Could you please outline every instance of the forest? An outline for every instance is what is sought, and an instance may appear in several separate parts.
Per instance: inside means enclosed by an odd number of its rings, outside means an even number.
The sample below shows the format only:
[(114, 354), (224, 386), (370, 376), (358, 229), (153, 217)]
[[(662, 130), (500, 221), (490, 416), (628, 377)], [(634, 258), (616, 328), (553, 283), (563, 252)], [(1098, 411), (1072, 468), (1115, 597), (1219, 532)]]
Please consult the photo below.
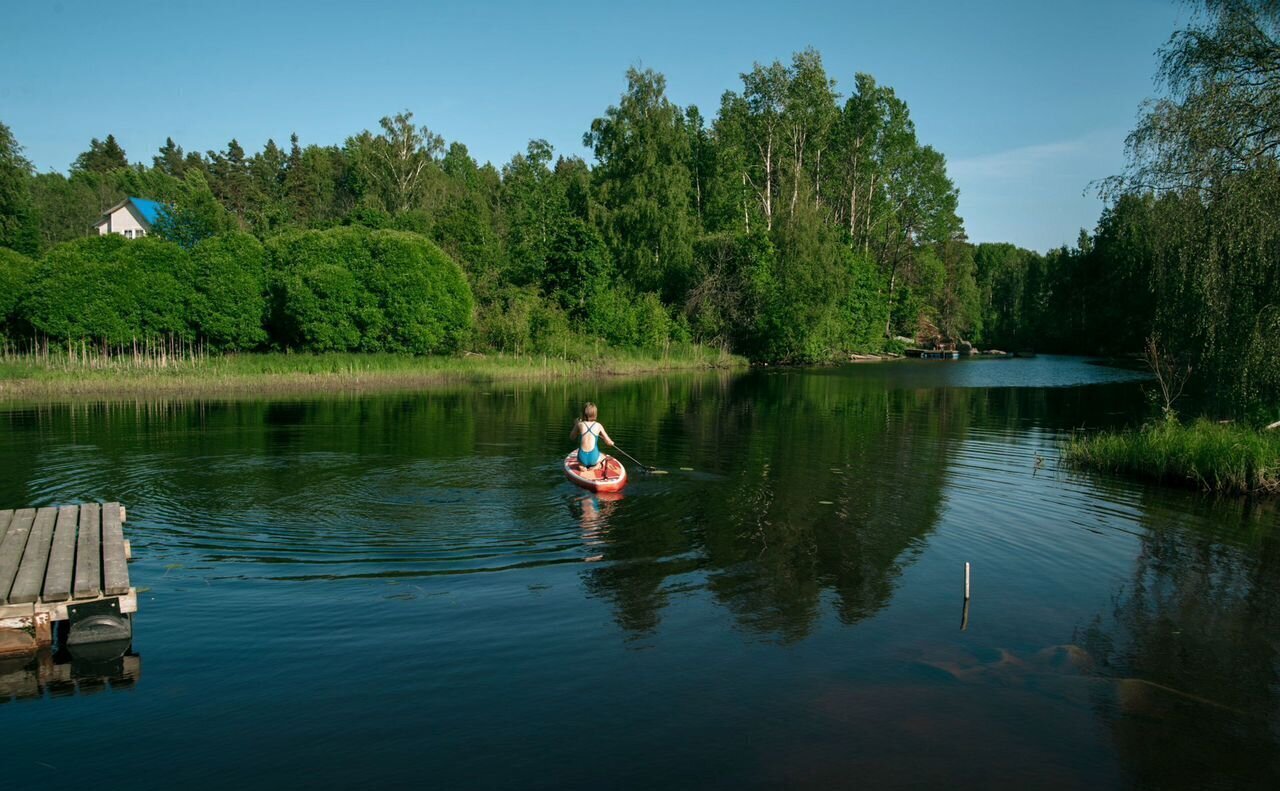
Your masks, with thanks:
[[(812, 48), (744, 72), (710, 119), (667, 98), (665, 77), (652, 70), (628, 69), (620, 99), (588, 124), (583, 139), (593, 161), (558, 154), (541, 138), (500, 166), (476, 163), (462, 142), (447, 142), (405, 110), (334, 145), (268, 140), (253, 154), (235, 139), (218, 151), (186, 151), (171, 138), (147, 162), (132, 162), (111, 134), (91, 141), (66, 172), (35, 172), (9, 128), (0, 123), (0, 317), (8, 344), (78, 341), (119, 348), (147, 337), (175, 337), (219, 350), (397, 351), (420, 354), (468, 350), (571, 355), (601, 347), (656, 349), (692, 342), (724, 348), (757, 361), (803, 363), (839, 360), (851, 352), (896, 351), (923, 327), (988, 348), (1132, 356), (1153, 342), (1191, 374), (1190, 385), (1208, 413), (1263, 418), (1280, 404), (1280, 201), (1280, 9), (1270, 0), (1204, 0), (1160, 52), (1156, 91), (1128, 139), (1127, 170), (1095, 185), (1107, 200), (1098, 224), (1071, 245), (1043, 253), (1004, 244), (968, 242), (944, 155), (918, 138), (906, 102), (866, 73), (838, 85)], [(130, 243), (89, 237), (100, 212), (128, 195), (158, 200), (170, 207), (150, 238)]]
[[(462, 142), (449, 143), (402, 111), (336, 145), (267, 142), (254, 154), (232, 139), (222, 151), (188, 152), (170, 138), (148, 163), (132, 162), (111, 134), (91, 141), (66, 172), (35, 173), (9, 129), (0, 125), (1, 244), (24, 257), (4, 255), (6, 331), (11, 342), (33, 337), (117, 345), (145, 336), (174, 334), (218, 349), (395, 350), (442, 353), (464, 348), (559, 354), (592, 343), (643, 349), (690, 341), (725, 348), (758, 360), (801, 362), (831, 360), (850, 350), (880, 350), (898, 334), (912, 335), (922, 315), (957, 337), (977, 337), (980, 329), (973, 251), (965, 242), (943, 156), (918, 140), (905, 102), (868, 75), (857, 75), (846, 99), (814, 50), (805, 50), (785, 63), (754, 64), (737, 91), (726, 91), (714, 120), (670, 102), (661, 73), (629, 69), (623, 94), (584, 131), (594, 162), (557, 154), (538, 138), (500, 167), (475, 162)], [(348, 256), (351, 240), (387, 238), (391, 232), (416, 236), (459, 266), (466, 280), (450, 279), (450, 298), (475, 305), (445, 343), (389, 343), (380, 337), (383, 305), (360, 285), (362, 264)], [(148, 240), (124, 248), (113, 240), (86, 239), (102, 211), (128, 195), (160, 201), (171, 208)], [(121, 281), (112, 289), (93, 288), (96, 267), (124, 267), (160, 279), (172, 307), (160, 312), (129, 302), (143, 294)], [(244, 324), (246, 316), (210, 315), (209, 302), (220, 282), (234, 283), (246, 297), (224, 300), (241, 314), (260, 310), (259, 330), (229, 333), (216, 324)], [(41, 293), (86, 291), (87, 304), (68, 303), (64, 311), (115, 323), (110, 327), (64, 320)], [(318, 315), (346, 325), (301, 331), (294, 310), (298, 288), (306, 288)], [(430, 313), (438, 304), (425, 290), (395, 290)], [(292, 254), (306, 238), (305, 261)]]

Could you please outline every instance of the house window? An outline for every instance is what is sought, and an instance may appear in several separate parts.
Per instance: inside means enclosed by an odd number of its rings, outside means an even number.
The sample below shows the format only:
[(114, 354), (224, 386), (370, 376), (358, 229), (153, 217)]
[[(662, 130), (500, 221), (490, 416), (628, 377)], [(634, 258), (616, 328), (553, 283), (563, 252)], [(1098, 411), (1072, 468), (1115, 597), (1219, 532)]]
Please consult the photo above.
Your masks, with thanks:
[(142, 229), (138, 229), (135, 233), (135, 238), (141, 238), (145, 235), (145, 231)]
[(133, 233), (132, 229), (125, 229), (124, 234), (125, 238), (129, 239), (133, 239)]

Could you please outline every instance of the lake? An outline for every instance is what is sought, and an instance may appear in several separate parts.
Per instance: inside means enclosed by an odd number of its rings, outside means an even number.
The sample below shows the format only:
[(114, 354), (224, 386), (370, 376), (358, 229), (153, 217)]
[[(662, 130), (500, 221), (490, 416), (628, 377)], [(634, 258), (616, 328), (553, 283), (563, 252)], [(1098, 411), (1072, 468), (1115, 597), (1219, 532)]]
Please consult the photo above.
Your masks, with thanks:
[[(1062, 469), (1057, 448), (1072, 429), (1135, 424), (1148, 410), (1140, 374), (1072, 358), (895, 363), (599, 381), (498, 384), (416, 393), (224, 401), (123, 401), (0, 406), (0, 508), (117, 499), (128, 506), (132, 580), (141, 590), (132, 651), (136, 678), (58, 687), (0, 704), (7, 787), (52, 782), (138, 788), (260, 787), (623, 788), (903, 786), (1080, 788), (1271, 787), (1280, 776), (1280, 537), (1273, 503), (1218, 498)], [(621, 497), (593, 497), (566, 482), (560, 468), (575, 413), (590, 398), (619, 446), (668, 475), (645, 475), (637, 467)], [(964, 563), (972, 564), (972, 600), (963, 603)]]

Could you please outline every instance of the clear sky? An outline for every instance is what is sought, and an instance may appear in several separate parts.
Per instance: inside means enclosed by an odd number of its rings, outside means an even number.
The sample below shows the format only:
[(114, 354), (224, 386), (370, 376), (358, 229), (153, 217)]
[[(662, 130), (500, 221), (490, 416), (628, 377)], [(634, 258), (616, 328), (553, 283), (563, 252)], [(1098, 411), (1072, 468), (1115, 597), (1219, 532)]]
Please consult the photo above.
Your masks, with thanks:
[(148, 161), (168, 135), (189, 151), (222, 148), (234, 136), (251, 152), (271, 138), (282, 144), (296, 131), (304, 143), (335, 144), (403, 108), (449, 141), (462, 141), (479, 161), (505, 162), (533, 137), (546, 138), (561, 153), (590, 157), (581, 140), (592, 119), (619, 99), (627, 66), (638, 65), (665, 73), (671, 100), (713, 116), (725, 89), (740, 89), (739, 73), (811, 45), (821, 50), (828, 73), (847, 91), (856, 72), (867, 71), (907, 100), (921, 140), (944, 152), (960, 192), (960, 210), (972, 241), (1010, 241), (1039, 251), (1074, 241), (1080, 227), (1093, 228), (1102, 205), (1087, 189), (1092, 180), (1116, 173), (1140, 102), (1152, 93), (1157, 49), (1190, 14), (1175, 0), (1001, 0), (990, 2), (735, 0), (625, 3), (499, 2), (271, 2), (80, 2), (9, 2), (0, 16), (0, 121), (9, 125), (39, 170), (64, 170), (91, 138), (114, 134), (132, 161)]

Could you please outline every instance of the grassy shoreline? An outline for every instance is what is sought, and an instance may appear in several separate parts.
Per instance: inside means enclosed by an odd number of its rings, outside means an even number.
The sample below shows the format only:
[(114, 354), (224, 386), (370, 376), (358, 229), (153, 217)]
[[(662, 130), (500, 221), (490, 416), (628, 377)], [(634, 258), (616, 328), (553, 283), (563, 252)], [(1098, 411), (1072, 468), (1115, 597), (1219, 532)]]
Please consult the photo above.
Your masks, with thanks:
[(573, 377), (600, 378), (672, 372), (746, 368), (745, 359), (705, 347), (674, 347), (666, 353), (612, 350), (600, 355), (574, 359), (539, 355), (474, 354), (445, 357), (418, 357), (394, 354), (312, 354), (264, 353), (157, 358), (108, 357), (59, 354), (45, 356), (9, 355), (0, 358), (0, 402), (71, 397), (279, 394), (321, 392), (414, 390), (453, 384), (546, 380)]
[(1168, 484), (1197, 488), (1214, 493), (1239, 495), (1256, 494), (1280, 495), (1280, 431), (1268, 431), (1235, 424), (1221, 424), (1202, 419), (1186, 425), (1170, 420), (1127, 431), (1072, 436), (1063, 449), (1063, 461), (1074, 467), (1121, 474)]

